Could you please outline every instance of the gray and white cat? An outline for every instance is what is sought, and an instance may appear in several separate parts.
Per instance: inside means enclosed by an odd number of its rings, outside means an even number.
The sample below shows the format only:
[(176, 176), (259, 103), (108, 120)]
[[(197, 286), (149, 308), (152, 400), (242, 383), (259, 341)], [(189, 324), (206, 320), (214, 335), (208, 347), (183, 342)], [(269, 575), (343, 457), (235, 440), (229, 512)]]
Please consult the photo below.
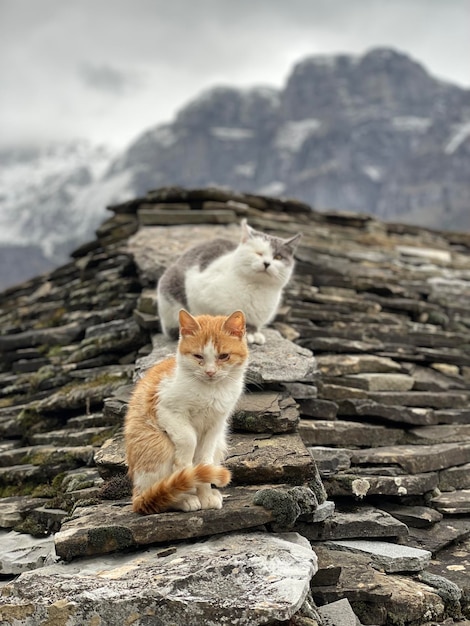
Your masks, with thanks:
[(172, 339), (178, 338), (178, 313), (182, 307), (194, 314), (226, 315), (235, 309), (242, 310), (246, 317), (248, 343), (264, 344), (265, 338), (260, 329), (274, 318), (280, 302), (283, 288), (291, 277), (294, 267), (294, 252), (301, 234), (285, 239), (260, 232), (250, 227), (244, 219), (241, 224), (242, 236), (238, 245), (228, 239), (218, 238), (190, 248), (174, 263), (167, 268), (158, 283), (157, 296), (160, 319), (163, 332)]

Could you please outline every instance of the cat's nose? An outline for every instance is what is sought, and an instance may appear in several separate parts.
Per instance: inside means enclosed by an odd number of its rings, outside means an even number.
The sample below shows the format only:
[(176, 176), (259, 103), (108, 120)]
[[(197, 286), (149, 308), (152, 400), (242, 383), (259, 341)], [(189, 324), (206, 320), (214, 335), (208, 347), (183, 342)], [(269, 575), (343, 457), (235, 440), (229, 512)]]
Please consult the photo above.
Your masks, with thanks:
[(206, 370), (205, 372), (207, 376), (209, 376), (211, 378), (216, 374), (215, 370)]
[(266, 268), (267, 270), (270, 265), (270, 262), (264, 261), (265, 270)]

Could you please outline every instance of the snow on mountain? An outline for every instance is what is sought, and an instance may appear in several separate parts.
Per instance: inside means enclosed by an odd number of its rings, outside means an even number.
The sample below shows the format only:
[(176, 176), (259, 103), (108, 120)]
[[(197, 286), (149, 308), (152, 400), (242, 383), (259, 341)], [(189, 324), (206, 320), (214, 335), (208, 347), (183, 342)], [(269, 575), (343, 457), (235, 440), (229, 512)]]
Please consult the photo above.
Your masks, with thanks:
[(104, 208), (80, 206), (80, 210), (73, 209), (80, 195), (102, 176), (114, 155), (102, 147), (96, 148), (84, 142), (53, 144), (43, 148), (18, 148), (10, 150), (4, 149), (0, 152), (0, 243), (37, 244), (48, 259), (58, 260), (64, 257), (65, 249), (75, 241), (82, 241), (83, 237), (90, 235), (103, 218)]

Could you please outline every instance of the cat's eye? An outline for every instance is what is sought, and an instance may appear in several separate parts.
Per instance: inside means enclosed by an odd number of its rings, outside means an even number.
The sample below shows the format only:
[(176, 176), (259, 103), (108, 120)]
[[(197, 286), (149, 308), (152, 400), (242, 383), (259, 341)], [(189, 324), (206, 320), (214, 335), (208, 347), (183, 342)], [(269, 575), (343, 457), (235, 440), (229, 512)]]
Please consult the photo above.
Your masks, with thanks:
[(221, 361), (226, 361), (230, 358), (230, 354), (226, 353), (223, 353), (218, 355), (218, 360)]
[(263, 255), (263, 253), (261, 252), (256, 252), (256, 256), (257, 255), (262, 257)]
[(283, 255), (277, 254), (274, 256), (275, 261), (276, 260), (282, 260), (283, 257), (281, 256)]
[(204, 359), (203, 355), (199, 354), (193, 354), (194, 358), (199, 361), (203, 361)]

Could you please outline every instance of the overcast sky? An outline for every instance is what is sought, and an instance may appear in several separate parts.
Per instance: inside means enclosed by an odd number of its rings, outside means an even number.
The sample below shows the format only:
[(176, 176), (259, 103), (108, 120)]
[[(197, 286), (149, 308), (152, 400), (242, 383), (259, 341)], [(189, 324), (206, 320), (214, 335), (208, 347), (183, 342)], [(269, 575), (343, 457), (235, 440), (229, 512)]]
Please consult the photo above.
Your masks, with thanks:
[(175, 112), (206, 88), (216, 85), (247, 87), (257, 85), (283, 86), (294, 64), (309, 55), (325, 53), (362, 53), (375, 46), (391, 46), (421, 62), (433, 75), (468, 88), (470, 83), (470, 0), (0, 0), (0, 144), (78, 138), (123, 147), (149, 126), (173, 120)]

